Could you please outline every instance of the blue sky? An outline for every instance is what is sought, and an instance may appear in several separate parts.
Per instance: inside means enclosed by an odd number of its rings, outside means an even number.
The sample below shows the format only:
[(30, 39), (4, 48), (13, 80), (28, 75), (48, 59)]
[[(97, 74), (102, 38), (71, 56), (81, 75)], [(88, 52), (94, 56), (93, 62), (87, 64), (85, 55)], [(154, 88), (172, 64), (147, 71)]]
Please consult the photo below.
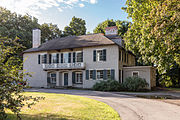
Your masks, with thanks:
[(20, 14), (25, 14), (27, 13), (38, 18), (40, 24), (45, 23), (43, 22), (57, 24), (60, 29), (63, 30), (63, 28), (67, 25), (68, 25), (71, 20), (72, 17), (75, 16), (84, 19), (86, 22), (87, 31), (88, 31), (92, 32), (95, 27), (101, 22), (107, 19), (122, 20), (132, 21), (130, 20), (132, 19), (127, 19), (128, 14), (121, 9), (121, 8), (125, 6), (125, 4), (126, 0), (0, 0), (0, 6), (6, 7), (8, 9), (14, 12), (16, 12)]

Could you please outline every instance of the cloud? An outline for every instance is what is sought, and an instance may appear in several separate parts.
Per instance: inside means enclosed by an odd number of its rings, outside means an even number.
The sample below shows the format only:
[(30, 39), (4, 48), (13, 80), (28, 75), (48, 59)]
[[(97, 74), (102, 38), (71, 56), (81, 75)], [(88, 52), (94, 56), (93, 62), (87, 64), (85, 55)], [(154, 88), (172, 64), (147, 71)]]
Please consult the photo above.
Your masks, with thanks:
[(84, 7), (85, 5), (81, 3), (80, 2), (79, 7)]
[(41, 14), (41, 10), (48, 10), (49, 8), (56, 7), (59, 12), (63, 12), (64, 9), (73, 9), (75, 7), (85, 7), (84, 3), (95, 4), (97, 3), (97, 0), (0, 0), (0, 6), (4, 7), (12, 11), (13, 12), (17, 12), (15, 13), (21, 14), (23, 15), (27, 13), (33, 16), (37, 17)]

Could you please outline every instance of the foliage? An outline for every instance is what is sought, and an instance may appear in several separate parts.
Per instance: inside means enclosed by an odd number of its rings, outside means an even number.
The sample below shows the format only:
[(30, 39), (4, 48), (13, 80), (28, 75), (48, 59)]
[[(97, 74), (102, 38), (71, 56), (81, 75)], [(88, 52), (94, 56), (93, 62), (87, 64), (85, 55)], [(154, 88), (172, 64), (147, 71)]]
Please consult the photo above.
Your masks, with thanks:
[[(22, 68), (22, 64), (17, 56), (16, 51), (21, 48), (24, 47), (18, 43), (16, 42), (20, 39), (11, 40), (11, 39), (4, 38), (0, 38), (0, 119), (3, 120), (7, 117), (7, 115), (5, 111), (8, 109), (10, 110), (17, 115), (17, 116), (20, 120), (20, 113), (21, 109), (24, 105), (28, 105), (28, 107), (29, 107), (34, 104), (35, 104), (35, 101), (39, 101), (40, 98), (36, 97), (34, 98), (31, 96), (25, 96), (20, 93), (22, 93), (24, 88), (27, 88), (27, 86), (20, 85), (19, 83), (23, 83), (27, 81), (22, 80), (24, 76), (29, 75), (28, 73), (24, 73), (20, 71)], [(32, 100), (31, 102), (27, 100)]]
[[(27, 109), (25, 106), (22, 110), (22, 119), (25, 120), (118, 120), (120, 119), (118, 113), (112, 108), (108, 105), (102, 102), (91, 99), (84, 97), (74, 95), (60, 94), (50, 93), (30, 92), (29, 92), (22, 93), (27, 96), (31, 96), (35, 97), (37, 96), (41, 96), (46, 98), (47, 99), (43, 100), (36, 105), (32, 106), (32, 109)], [(14, 117), (14, 115), (11, 115), (11, 112), (8, 112), (8, 118), (11, 120), (16, 120)], [(96, 114), (93, 113), (97, 112), (96, 113)]]
[(123, 36), (126, 32), (130, 26), (131, 24), (131, 22), (117, 20), (117, 21), (112, 20), (114, 19), (108, 20), (110, 19), (106, 20), (103, 22), (99, 24), (98, 25), (94, 30), (94, 33), (104, 33), (105, 35), (105, 29), (106, 27), (117, 26), (118, 28), (118, 36), (119, 34), (122, 38)]
[[(164, 81), (163, 83), (170, 80), (170, 82), (173, 78), (168, 74), (167, 73), (172, 70), (174, 65), (176, 64), (180, 65), (180, 48), (179, 44), (180, 36), (180, 5), (179, 7), (180, 1), (178, 0), (161, 0), (157, 1), (147, 0), (127, 0), (126, 5), (128, 6), (123, 8), (128, 14), (132, 19), (133, 23), (130, 29), (129, 28), (127, 32), (125, 35), (125, 42), (128, 49), (132, 51), (139, 57), (138, 61), (144, 64), (152, 64), (156, 65), (158, 70)], [(178, 66), (177, 70), (179, 70), (180, 69)], [(178, 78), (179, 77), (175, 78), (177, 80)]]
[(129, 77), (127, 78), (126, 79), (123, 83), (123, 88), (124, 90), (133, 91), (139, 91), (145, 89), (146, 86), (147, 88), (148, 84), (145, 79), (138, 77)]
[(41, 42), (43, 43), (47, 41), (45, 40), (51, 40), (55, 38), (61, 37), (62, 36), (62, 32), (63, 31), (59, 30), (58, 26), (51, 23), (47, 24), (48, 23), (43, 23), (45, 24), (40, 25), (41, 35)]
[(71, 21), (69, 25), (70, 26), (67, 26), (65, 27), (63, 33), (64, 31), (64, 36), (73, 35), (77, 35), (75, 36), (81, 35), (85, 35), (86, 33), (86, 28), (85, 24), (86, 26), (85, 20), (81, 19), (82, 18), (78, 18), (74, 16)]
[(94, 90), (101, 91), (116, 91), (120, 90), (120, 85), (118, 81), (114, 80), (108, 80), (106, 81), (101, 81), (96, 83), (93, 87)]

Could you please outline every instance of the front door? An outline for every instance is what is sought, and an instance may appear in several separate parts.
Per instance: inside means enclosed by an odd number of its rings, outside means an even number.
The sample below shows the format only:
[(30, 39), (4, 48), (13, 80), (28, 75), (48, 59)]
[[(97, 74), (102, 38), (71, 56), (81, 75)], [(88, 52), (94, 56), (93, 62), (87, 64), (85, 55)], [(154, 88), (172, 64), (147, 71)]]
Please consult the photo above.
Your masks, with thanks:
[(67, 86), (68, 84), (68, 73), (64, 73), (64, 86)]

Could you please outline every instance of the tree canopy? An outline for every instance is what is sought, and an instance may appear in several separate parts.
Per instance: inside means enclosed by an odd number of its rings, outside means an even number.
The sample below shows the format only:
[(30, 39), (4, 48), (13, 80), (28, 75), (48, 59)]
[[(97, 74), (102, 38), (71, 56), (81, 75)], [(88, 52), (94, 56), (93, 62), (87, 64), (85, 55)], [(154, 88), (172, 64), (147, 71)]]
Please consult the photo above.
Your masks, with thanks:
[(112, 20), (114, 19), (108, 20), (110, 19), (106, 20), (99, 24), (98, 25), (94, 30), (93, 32), (96, 33), (104, 33), (105, 35), (105, 29), (106, 27), (117, 26), (118, 28), (118, 36), (119, 34), (122, 38), (130, 26), (131, 24), (131, 22), (117, 20), (117, 21)]
[[(157, 68), (160, 74), (163, 75), (163, 79), (162, 83), (166, 85), (166, 86), (170, 86), (173, 85), (172, 81), (175, 80), (177, 85), (179, 77), (173, 78), (169, 76), (168, 72), (172, 71), (175, 66), (179, 66), (180, 64), (180, 21), (180, 5), (179, 7), (180, 1), (178, 0), (158, 0), (160, 1), (145, 0), (141, 1), (137, 0), (127, 0), (126, 5), (128, 6), (123, 8), (128, 14), (128, 16), (132, 18), (133, 23), (131, 27), (127, 32), (125, 35), (125, 42), (128, 49), (133, 51), (135, 54), (139, 56), (139, 62), (143, 62), (146, 64), (153, 64), (158, 67)], [(180, 79), (179, 82), (180, 84)]]
[(64, 31), (64, 36), (73, 35), (77, 35), (75, 36), (81, 35), (85, 35), (86, 33), (86, 25), (85, 27), (86, 23), (85, 20), (81, 19), (83, 18), (78, 18), (74, 16), (69, 24), (70, 25), (65, 27), (63, 33)]

